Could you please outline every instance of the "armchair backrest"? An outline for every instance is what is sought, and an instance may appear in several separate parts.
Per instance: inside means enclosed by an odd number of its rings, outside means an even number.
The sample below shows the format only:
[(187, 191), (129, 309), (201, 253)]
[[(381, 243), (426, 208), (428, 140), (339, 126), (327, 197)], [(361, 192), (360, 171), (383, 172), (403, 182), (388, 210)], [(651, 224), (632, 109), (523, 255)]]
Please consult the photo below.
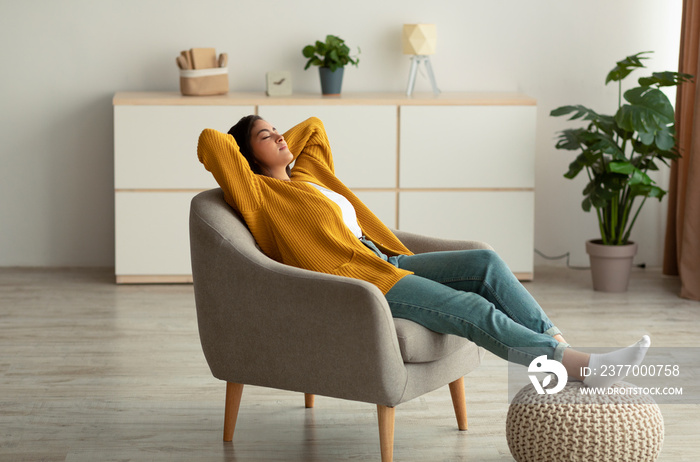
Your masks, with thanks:
[[(222, 192), (219, 188), (199, 194), (193, 199), (190, 211), (190, 238), (191, 260), (199, 329), (203, 350), (212, 371), (219, 378), (229, 367), (229, 362), (218, 353), (223, 350), (239, 350), (245, 362), (245, 354), (254, 354), (241, 339), (241, 334), (246, 331), (253, 333), (260, 327), (248, 322), (257, 318), (246, 312), (252, 307), (259, 306), (254, 290), (238, 291), (233, 285), (259, 286), (266, 280), (262, 269), (272, 261), (261, 252), (244, 222), (224, 201)], [(236, 293), (236, 299), (232, 299), (231, 293)]]

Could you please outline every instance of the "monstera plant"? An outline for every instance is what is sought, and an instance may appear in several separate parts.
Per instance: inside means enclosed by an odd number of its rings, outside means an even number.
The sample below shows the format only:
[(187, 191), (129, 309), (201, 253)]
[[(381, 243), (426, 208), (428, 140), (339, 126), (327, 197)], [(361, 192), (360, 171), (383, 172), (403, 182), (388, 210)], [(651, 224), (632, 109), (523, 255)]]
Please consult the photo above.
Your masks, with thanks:
[(659, 169), (659, 163), (667, 164), (679, 156), (675, 141), (674, 108), (660, 87), (676, 86), (691, 79), (691, 75), (668, 71), (655, 73), (638, 79), (637, 86), (622, 92), (622, 81), (638, 68), (645, 68), (643, 62), (651, 52), (641, 52), (619, 61), (606, 77), (605, 83), (618, 82), (618, 109), (614, 115), (604, 115), (582, 105), (563, 106), (551, 111), (550, 116), (570, 116), (568, 120), (580, 120), (587, 123), (582, 127), (566, 129), (559, 133), (555, 148), (579, 153), (564, 176), (572, 180), (585, 170), (589, 182), (583, 191), (582, 209), (587, 212), (595, 208), (599, 224), (602, 244), (614, 246), (627, 245), (631, 231), (644, 204), (648, 198), (662, 199), (666, 192), (654, 183), (647, 172)]
[(627, 290), (633, 260), (638, 245), (630, 240), (630, 234), (642, 208), (648, 198), (662, 199), (666, 192), (655, 184), (647, 172), (659, 169), (659, 163), (667, 164), (680, 156), (676, 148), (674, 110), (672, 104), (660, 88), (677, 86), (691, 79), (690, 75), (670, 71), (653, 73), (637, 80), (637, 85), (622, 93), (622, 81), (636, 69), (645, 67), (643, 63), (649, 52), (641, 52), (617, 62), (615, 67), (608, 73), (605, 83), (618, 82), (618, 109), (614, 115), (604, 115), (582, 105), (563, 106), (551, 111), (550, 116), (570, 116), (568, 120), (580, 120), (587, 123), (582, 127), (560, 131), (555, 148), (576, 152), (577, 156), (564, 176), (572, 180), (585, 170), (588, 180), (583, 195), (582, 209), (587, 212), (595, 208), (599, 225), (601, 239), (586, 241), (586, 250), (590, 258), (594, 289), (609, 292), (622, 292)]

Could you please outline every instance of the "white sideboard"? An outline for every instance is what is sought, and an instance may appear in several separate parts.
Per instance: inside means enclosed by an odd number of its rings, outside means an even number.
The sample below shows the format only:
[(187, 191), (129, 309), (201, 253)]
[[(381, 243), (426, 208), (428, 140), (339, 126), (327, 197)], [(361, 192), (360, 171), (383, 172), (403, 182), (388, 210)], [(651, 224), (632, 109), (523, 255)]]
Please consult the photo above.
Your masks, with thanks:
[(191, 282), (188, 231), (189, 201), (196, 193), (218, 186), (196, 157), (198, 134), (206, 127), (226, 132), (241, 116), (258, 113), (282, 132), (312, 115), (323, 120), (330, 139), (337, 174), (389, 227), (446, 238), (482, 240), (491, 244), (521, 280), (533, 278), (534, 206), (534, 167), (536, 100), (520, 94), (444, 93), (437, 96), (430, 94), (369, 93), (343, 94), (340, 98), (317, 95), (296, 95), (285, 97), (268, 97), (261, 93), (235, 93), (210, 97), (186, 97), (174, 92), (116, 93), (113, 99), (115, 143), (115, 270), (117, 283)]

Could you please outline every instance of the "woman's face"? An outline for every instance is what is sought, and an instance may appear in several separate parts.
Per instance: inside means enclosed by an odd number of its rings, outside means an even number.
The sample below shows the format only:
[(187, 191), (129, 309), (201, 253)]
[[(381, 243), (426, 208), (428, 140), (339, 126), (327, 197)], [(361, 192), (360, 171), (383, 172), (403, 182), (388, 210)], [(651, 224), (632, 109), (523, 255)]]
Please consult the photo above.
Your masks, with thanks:
[(251, 131), (250, 145), (254, 156), (260, 166), (272, 173), (285, 169), (293, 161), (293, 155), (289, 150), (283, 136), (267, 121), (260, 119), (255, 122)]

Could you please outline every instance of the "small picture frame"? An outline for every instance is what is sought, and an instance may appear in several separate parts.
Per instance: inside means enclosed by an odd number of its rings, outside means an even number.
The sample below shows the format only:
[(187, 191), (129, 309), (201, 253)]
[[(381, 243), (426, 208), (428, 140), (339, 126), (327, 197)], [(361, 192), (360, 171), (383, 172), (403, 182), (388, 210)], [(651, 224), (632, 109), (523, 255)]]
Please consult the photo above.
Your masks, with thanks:
[(266, 73), (266, 94), (269, 96), (288, 96), (292, 94), (292, 88), (291, 71), (270, 71)]

